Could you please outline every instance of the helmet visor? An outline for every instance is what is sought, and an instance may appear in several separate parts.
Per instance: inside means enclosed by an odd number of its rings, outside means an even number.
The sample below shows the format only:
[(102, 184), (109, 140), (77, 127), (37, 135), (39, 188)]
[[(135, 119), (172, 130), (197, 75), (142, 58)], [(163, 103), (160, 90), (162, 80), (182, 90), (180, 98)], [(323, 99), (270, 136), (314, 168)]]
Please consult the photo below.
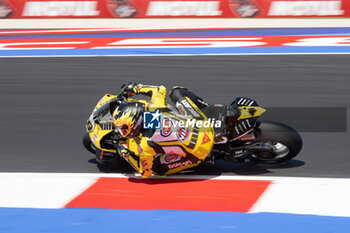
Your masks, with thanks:
[(130, 132), (130, 130), (127, 125), (124, 125), (116, 127), (118, 131), (122, 137), (126, 137)]

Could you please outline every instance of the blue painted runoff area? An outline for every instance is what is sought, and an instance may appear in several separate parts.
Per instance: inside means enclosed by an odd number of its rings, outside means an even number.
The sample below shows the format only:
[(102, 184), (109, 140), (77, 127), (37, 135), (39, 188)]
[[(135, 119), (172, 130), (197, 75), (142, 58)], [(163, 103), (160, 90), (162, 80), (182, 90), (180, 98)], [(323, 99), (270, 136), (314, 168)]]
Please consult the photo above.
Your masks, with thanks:
[(344, 217), (334, 217), (310, 215), (283, 214), (273, 213), (243, 213), (221, 212), (186, 211), (174, 210), (118, 210), (96, 209), (41, 209), (19, 208), (0, 208), (0, 232), (5, 233), (39, 233), (43, 232), (48, 233), (82, 233), (111, 232), (115, 233), (164, 232), (169, 233), (190, 232), (213, 233), (229, 232), (250, 233), (316, 233), (345, 233), (350, 231), (350, 218)]
[(274, 47), (226, 47), (188, 48), (173, 48), (169, 47), (165, 48), (126, 48), (94, 49), (47, 49), (25, 50), (0, 50), (0, 57), (31, 56), (66, 56), (64, 57), (73, 56), (129, 56), (133, 55), (136, 56), (145, 55), (149, 56), (164, 55), (207, 55), (211, 54), (215, 55), (234, 54), (275, 54), (291, 54), (295, 53), (299, 54), (338, 53), (350, 54), (350, 46), (276, 46)]
[(218, 37), (227, 36), (225, 37), (248, 36), (250, 37), (255, 36), (300, 36), (340, 35), (350, 35), (350, 27), (321, 28), (268, 28), (269, 25), (266, 25), (267, 28), (257, 29), (208, 29), (192, 30), (158, 31), (150, 31), (128, 32), (111, 32), (89, 33), (79, 33), (51, 34), (45, 35), (41, 34), (37, 35), (0, 35), (0, 39), (21, 39), (28, 38), (32, 39), (51, 38), (107, 38), (115, 37), (120, 38), (126, 37), (131, 38), (138, 38), (171, 37)]

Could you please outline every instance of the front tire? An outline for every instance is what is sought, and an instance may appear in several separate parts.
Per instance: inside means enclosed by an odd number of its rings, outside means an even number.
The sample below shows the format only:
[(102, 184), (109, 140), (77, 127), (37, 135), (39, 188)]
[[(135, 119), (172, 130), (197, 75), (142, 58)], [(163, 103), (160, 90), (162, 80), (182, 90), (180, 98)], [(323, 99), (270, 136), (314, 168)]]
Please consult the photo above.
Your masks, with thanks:
[(83, 137), (83, 141), (82, 141), (84, 146), (87, 150), (93, 154), (96, 154), (96, 149), (89, 136), (89, 133), (85, 133)]
[(276, 122), (262, 121), (256, 130), (256, 139), (253, 141), (256, 142), (271, 143), (273, 150), (269, 152), (267, 151), (256, 152), (251, 156), (251, 160), (255, 162), (266, 163), (280, 163), (285, 162), (293, 158), (301, 151), (302, 145), (302, 139), (298, 132), (292, 128), (284, 124)]

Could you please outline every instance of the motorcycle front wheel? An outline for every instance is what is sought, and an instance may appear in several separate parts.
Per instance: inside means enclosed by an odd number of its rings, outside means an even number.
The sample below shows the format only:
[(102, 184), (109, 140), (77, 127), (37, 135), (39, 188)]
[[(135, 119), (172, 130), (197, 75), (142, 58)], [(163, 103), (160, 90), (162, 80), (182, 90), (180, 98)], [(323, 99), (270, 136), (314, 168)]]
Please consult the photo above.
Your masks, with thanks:
[(83, 137), (83, 140), (82, 141), (85, 148), (90, 152), (94, 154), (96, 154), (96, 149), (90, 138), (88, 133), (85, 133)]

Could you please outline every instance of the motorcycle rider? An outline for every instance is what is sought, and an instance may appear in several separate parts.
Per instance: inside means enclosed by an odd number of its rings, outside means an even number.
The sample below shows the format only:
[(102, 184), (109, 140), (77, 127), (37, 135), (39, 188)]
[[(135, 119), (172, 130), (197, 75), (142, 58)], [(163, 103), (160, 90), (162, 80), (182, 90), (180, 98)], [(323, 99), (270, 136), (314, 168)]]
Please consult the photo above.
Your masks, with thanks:
[[(171, 100), (175, 103), (178, 110), (177, 115), (170, 111), (165, 102), (166, 94), (166, 88), (163, 86), (154, 86), (131, 83), (122, 86), (121, 93), (128, 96), (141, 94), (151, 97), (150, 101), (130, 101), (121, 103), (115, 110), (113, 114), (114, 119), (113, 123), (122, 138), (117, 146), (117, 150), (144, 178), (148, 178), (154, 173), (160, 175), (166, 175), (171, 174), (196, 166), (203, 161), (209, 155), (214, 143), (214, 132), (213, 127), (198, 127), (194, 125), (187, 126), (180, 123), (189, 119), (197, 121), (205, 121), (207, 118), (201, 109), (208, 107), (207, 103), (185, 88), (181, 87), (174, 87), (170, 94)], [(158, 118), (163, 125), (155, 129), (147, 129), (144, 125), (144, 112), (148, 112), (152, 114), (152, 121)]]

